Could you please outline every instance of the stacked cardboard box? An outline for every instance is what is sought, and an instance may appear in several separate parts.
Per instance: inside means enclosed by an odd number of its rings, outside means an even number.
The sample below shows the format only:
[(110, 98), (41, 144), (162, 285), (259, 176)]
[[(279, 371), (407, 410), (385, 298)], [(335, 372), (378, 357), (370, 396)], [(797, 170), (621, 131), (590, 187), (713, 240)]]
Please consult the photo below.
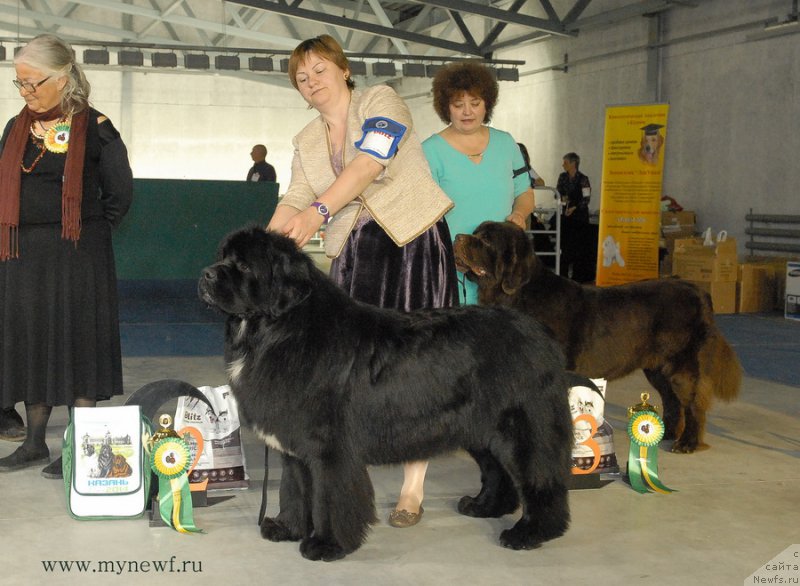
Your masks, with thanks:
[(785, 300), (786, 259), (778, 257), (748, 257), (739, 267), (739, 273), (737, 299), (737, 309), (739, 313), (768, 312), (783, 309)]
[(660, 275), (668, 275), (672, 274), (672, 268), (674, 244), (677, 239), (688, 238), (694, 236), (696, 227), (696, 214), (692, 211), (683, 211), (679, 212), (661, 212), (661, 246), (667, 251), (661, 260), (659, 270)]
[(702, 238), (688, 238), (684, 239), (676, 239), (674, 245), (672, 274), (693, 282), (711, 295), (715, 313), (736, 313), (736, 296), (738, 271), (737, 248), (735, 239), (731, 238), (717, 242), (710, 246), (705, 246)]

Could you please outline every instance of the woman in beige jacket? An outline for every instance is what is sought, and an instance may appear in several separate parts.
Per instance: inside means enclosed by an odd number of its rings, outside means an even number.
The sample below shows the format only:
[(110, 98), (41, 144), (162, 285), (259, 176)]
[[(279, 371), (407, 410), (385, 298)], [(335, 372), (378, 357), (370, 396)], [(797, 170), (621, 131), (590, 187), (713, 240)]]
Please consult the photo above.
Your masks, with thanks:
[[(379, 306), (409, 311), (422, 308), (445, 307), (457, 304), (456, 276), (450, 233), (443, 215), (454, 205), (432, 178), (407, 106), (389, 86), (377, 86), (361, 91), (355, 90), (347, 59), (338, 43), (327, 34), (302, 42), (289, 59), (289, 79), (310, 106), (321, 113), (292, 140), (295, 148), (290, 184), (267, 228), (286, 234), (302, 246), (325, 224), (325, 251), (332, 260), (331, 277), (355, 299)], [(428, 462), (415, 462), (404, 465), (405, 480), (396, 508), (389, 516), (391, 526), (406, 527), (416, 524), (422, 516), (423, 482)]]

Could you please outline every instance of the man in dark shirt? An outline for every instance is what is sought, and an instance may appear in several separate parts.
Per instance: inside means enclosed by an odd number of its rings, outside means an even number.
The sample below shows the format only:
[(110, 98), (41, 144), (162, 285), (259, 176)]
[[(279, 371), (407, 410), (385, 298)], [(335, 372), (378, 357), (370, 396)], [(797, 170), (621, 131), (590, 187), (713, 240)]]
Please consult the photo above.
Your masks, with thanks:
[(265, 161), (267, 153), (267, 148), (261, 144), (253, 146), (251, 153), (251, 157), (254, 163), (247, 175), (247, 181), (267, 181), (276, 182), (276, 173), (274, 167)]
[(595, 279), (597, 247), (597, 227), (589, 223), (589, 204), (591, 197), (591, 189), (589, 178), (579, 171), (580, 158), (574, 151), (564, 155), (562, 165), (565, 171), (560, 174), (556, 187), (561, 197), (563, 203), (561, 223), (562, 237), (561, 276), (569, 276), (570, 264), (572, 268), (571, 279), (587, 284)]
[(562, 165), (565, 171), (558, 177), (557, 189), (564, 203), (562, 222), (566, 221), (570, 223), (589, 223), (589, 212), (588, 207), (591, 196), (591, 189), (589, 178), (579, 171), (580, 158), (575, 152), (564, 154)]

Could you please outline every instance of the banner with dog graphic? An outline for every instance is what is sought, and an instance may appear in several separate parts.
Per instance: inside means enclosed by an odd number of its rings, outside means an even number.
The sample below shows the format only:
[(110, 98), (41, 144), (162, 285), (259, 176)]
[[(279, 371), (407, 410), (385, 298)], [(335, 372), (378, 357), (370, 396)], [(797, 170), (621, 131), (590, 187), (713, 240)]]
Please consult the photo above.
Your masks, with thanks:
[(660, 229), (660, 213), (668, 108), (666, 103), (607, 107), (606, 111), (596, 284), (600, 286), (609, 286), (658, 277), (658, 260)]

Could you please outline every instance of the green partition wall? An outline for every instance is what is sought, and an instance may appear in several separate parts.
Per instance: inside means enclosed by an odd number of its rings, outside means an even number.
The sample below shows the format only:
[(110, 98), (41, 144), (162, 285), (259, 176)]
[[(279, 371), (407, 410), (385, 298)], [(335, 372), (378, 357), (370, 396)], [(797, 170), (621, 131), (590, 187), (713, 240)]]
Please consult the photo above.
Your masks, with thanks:
[(153, 179), (134, 179), (134, 203), (113, 236), (118, 280), (158, 280), (197, 279), (203, 267), (213, 263), (220, 240), (231, 231), (252, 222), (266, 225), (277, 204), (278, 184), (269, 182)]

